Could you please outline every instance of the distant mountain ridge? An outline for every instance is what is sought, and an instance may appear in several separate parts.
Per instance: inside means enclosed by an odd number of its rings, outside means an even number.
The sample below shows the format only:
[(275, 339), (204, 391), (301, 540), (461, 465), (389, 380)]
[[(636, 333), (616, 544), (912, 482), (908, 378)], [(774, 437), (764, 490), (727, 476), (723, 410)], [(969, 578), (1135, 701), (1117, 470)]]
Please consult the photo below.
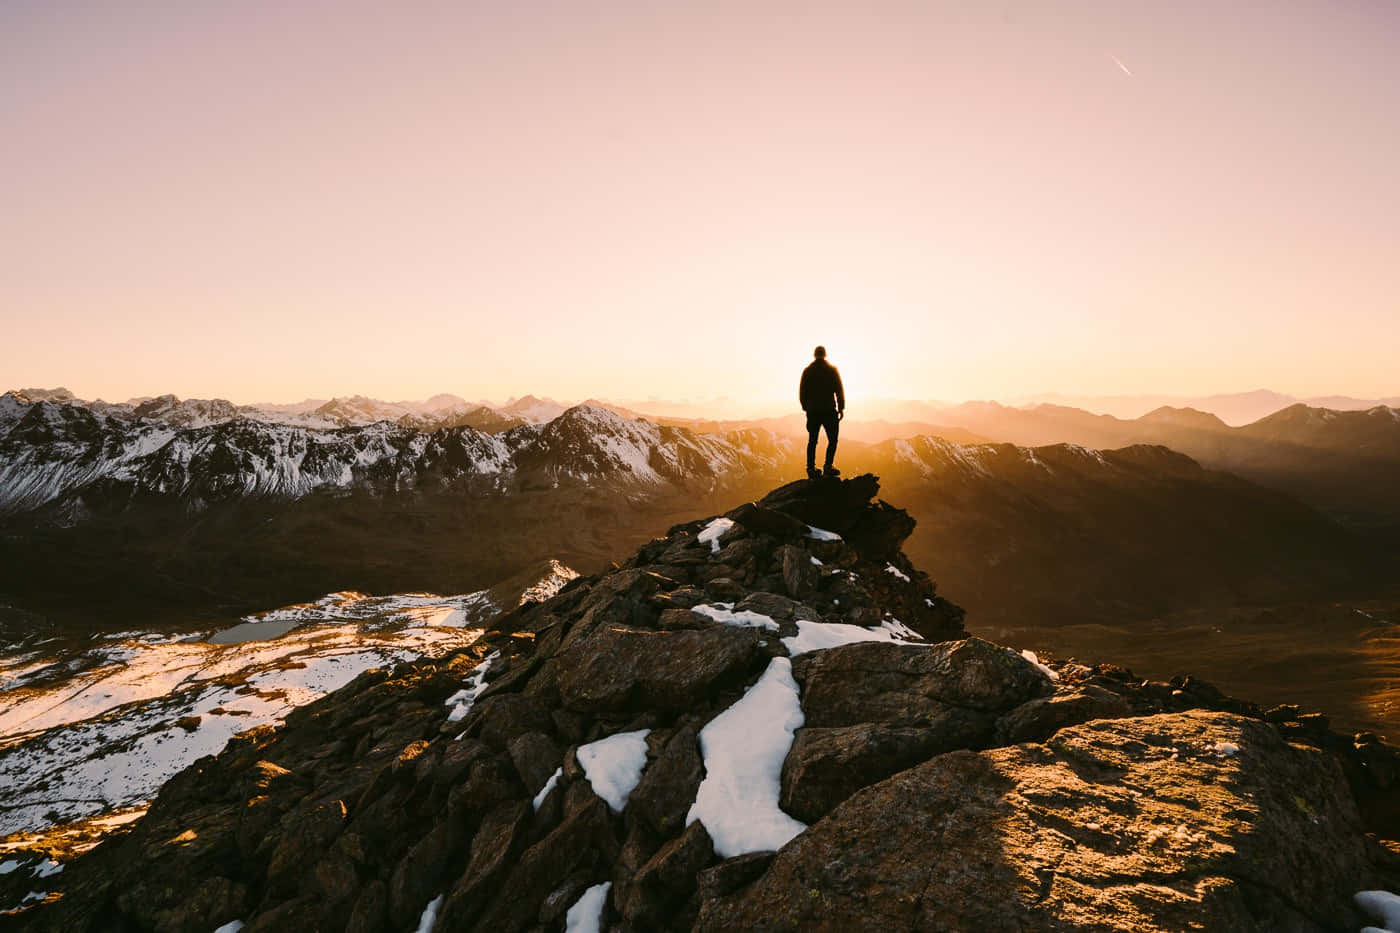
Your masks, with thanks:
[[(748, 456), (733, 445), (756, 444), (767, 452), (763, 469), (773, 469), (782, 455), (797, 457), (806, 437), (802, 414), (756, 420), (724, 421), (652, 417), (596, 399), (570, 409), (555, 401), (528, 395), (493, 408), (444, 393), (422, 402), (383, 402), (362, 396), (336, 397), (317, 406), (260, 407), (166, 395), (118, 404), (77, 399), (63, 387), (12, 391), (0, 396), (0, 512), (34, 507), (77, 483), (127, 477), (137, 461), (148, 467), (179, 431), (212, 429), (210, 434), (185, 437), (166, 454), (192, 463), (218, 459), (218, 472), (237, 474), (214, 493), (302, 495), (319, 488), (345, 488), (368, 481), (414, 482), (444, 466), (448, 480), (465, 475), (503, 476), (516, 470), (501, 466), (503, 457), (534, 472), (562, 470), (561, 477), (603, 475), (608, 464), (626, 466), (619, 475), (654, 481), (715, 477), (714, 465), (744, 471)], [(1211, 469), (1225, 470), (1289, 493), (1355, 526), (1400, 528), (1400, 486), (1389, 477), (1400, 465), (1400, 409), (1379, 405), (1363, 410), (1336, 410), (1293, 404), (1245, 426), (1233, 427), (1215, 413), (1165, 405), (1131, 421), (1061, 405), (1011, 406), (981, 400), (947, 407), (910, 403), (904, 415), (937, 417), (940, 423), (847, 420), (843, 426), (843, 460), (868, 445), (929, 435), (963, 445), (1006, 442), (1031, 448), (1066, 443), (1101, 451), (1148, 443), (1181, 451)], [(571, 410), (613, 414), (567, 439), (548, 426)], [(182, 478), (185, 461), (161, 467), (157, 491), (199, 486)], [(585, 452), (581, 440), (606, 422), (606, 451)], [(49, 406), (49, 414), (21, 424), (33, 406)], [(104, 449), (77, 451), (79, 434)], [(550, 463), (566, 454), (580, 459), (574, 467)], [(53, 439), (61, 448), (42, 450)]]
[(1191, 408), (1214, 414), (1230, 425), (1237, 426), (1251, 423), (1285, 408), (1301, 403), (1313, 408), (1328, 408), (1341, 411), (1370, 409), (1377, 406), (1400, 407), (1400, 395), (1368, 399), (1339, 395), (1301, 397), (1265, 389), (1259, 389), (1248, 392), (1226, 393), (1200, 396), (1139, 395), (1127, 396), (1071, 396), (1056, 394), (1033, 396), (1025, 400), (1025, 404), (1051, 404), (1074, 407), (1130, 420), (1158, 408)]
[(1361, 526), (1400, 525), (1400, 484), (1393, 480), (1400, 467), (1400, 408), (1378, 405), (1365, 410), (1341, 411), (1295, 404), (1249, 424), (1234, 428), (1212, 414), (1192, 409), (1161, 407), (1138, 419), (1126, 420), (1054, 404), (1015, 409), (991, 401), (962, 404), (939, 413), (945, 422), (1001, 441), (1030, 446), (1070, 443), (1096, 449), (1114, 449), (1138, 444), (1161, 445), (1186, 454), (1208, 468), (1227, 471), (1291, 494), (1350, 523)]
[(525, 424), (547, 421), (561, 414), (569, 406), (529, 396), (498, 406), (483, 402), (470, 402), (454, 394), (441, 393), (421, 402), (387, 402), (360, 395), (306, 400), (296, 403), (262, 403), (242, 406), (224, 399), (181, 399), (173, 394), (136, 398), (117, 403), (77, 398), (70, 390), (62, 387), (54, 389), (16, 389), (5, 393), (0, 407), (44, 401), (79, 406), (113, 418), (155, 420), (180, 428), (204, 427), (239, 419), (312, 428), (333, 428), (391, 422), (425, 432), (451, 427), (468, 426), (493, 433)]
[[(318, 491), (366, 487), (383, 491), (460, 484), (502, 491), (510, 487), (577, 482), (709, 484), (754, 470), (772, 472), (791, 452), (791, 444), (759, 434), (708, 435), (627, 418), (607, 409), (577, 405), (545, 423), (524, 423), (501, 417), (494, 433), (462, 423), (425, 430), (411, 420), (326, 427), (267, 422), (230, 414), (226, 404), (164, 397), (137, 405), (129, 416), (112, 414), (71, 401), (30, 401), (14, 392), (0, 399), (0, 514), (49, 509), (59, 521), (78, 521), (93, 508), (149, 497), (173, 498), (195, 508), (230, 498), (261, 497), (300, 498)], [(323, 418), (349, 421), (376, 411), (370, 399), (351, 399), (334, 409), (335, 401), (317, 410)]]
[(921, 522), (905, 547), (917, 561), (955, 582), (951, 594), (983, 624), (1014, 625), (1027, 618), (1046, 626), (1128, 617), (1158, 616), (1193, 607), (1270, 603), (1348, 586), (1368, 574), (1381, 577), (1365, 540), (1291, 497), (1201, 465), (1188, 456), (1159, 445), (1135, 445), (1101, 451), (1066, 443), (1027, 448), (1010, 444), (955, 445), (937, 438), (919, 437), (876, 444), (851, 456), (850, 469), (877, 472), (890, 495), (906, 503)]
[[(186, 428), (169, 424), (173, 405), (160, 397), (143, 403), (154, 417), (114, 416), (76, 402), (32, 401), (14, 393), (0, 396), (0, 526), (16, 544), (3, 550), (62, 593), (105, 592), (103, 581), (145, 579), (147, 563), (160, 571), (147, 582), (169, 604), (210, 600), (235, 609), (340, 589), (461, 591), (554, 554), (580, 568), (634, 539), (641, 521), (657, 522), (710, 497), (733, 497), (801, 473), (802, 441), (757, 427), (709, 434), (635, 418), (593, 403), (572, 407), (552, 420), (488, 432), (466, 424), (423, 431), (401, 420), (322, 428), (235, 419)], [(1034, 613), (1045, 622), (1088, 615), (1175, 611), (1244, 598), (1308, 597), (1370, 572), (1365, 543), (1290, 498), (1213, 471), (1165, 445), (1137, 442), (1140, 436), (1194, 439), (1207, 456), (1243, 447), (1267, 457), (1281, 449), (1316, 471), (1358, 461), (1331, 453), (1359, 431), (1370, 447), (1384, 452), (1390, 413), (1285, 412), (1248, 429), (1235, 429), (1204, 413), (1164, 409), (1133, 423), (1050, 405), (1029, 411), (982, 402), (962, 408), (991, 434), (1087, 439), (1077, 444), (959, 444), (928, 434), (871, 444), (843, 441), (841, 466), (880, 473), (923, 521), (909, 547), (931, 566), (953, 567), (970, 591), (961, 597), (987, 619)], [(81, 587), (46, 551), (88, 553)], [(188, 414), (216, 418), (224, 411), (180, 403)], [(1189, 584), (1160, 568), (1190, 565)], [(345, 413), (366, 412), (365, 400), (350, 402)]]

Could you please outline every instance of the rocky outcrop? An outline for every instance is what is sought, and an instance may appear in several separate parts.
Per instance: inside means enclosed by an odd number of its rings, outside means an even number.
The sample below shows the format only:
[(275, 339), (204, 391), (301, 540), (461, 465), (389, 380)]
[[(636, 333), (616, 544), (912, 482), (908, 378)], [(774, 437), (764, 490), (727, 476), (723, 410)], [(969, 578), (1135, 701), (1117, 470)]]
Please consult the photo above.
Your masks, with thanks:
[(1062, 730), (1046, 742), (940, 755), (855, 794), (779, 853), (771, 868), (743, 892), (705, 902), (697, 929), (986, 930), (1127, 929), (1132, 931), (1345, 929), (1346, 899), (1338, 886), (1372, 874), (1372, 856), (1337, 763), (1318, 750), (1288, 744), (1278, 732), (1262, 722), (1226, 713), (1191, 712), (1096, 721)]
[(606, 929), (1348, 929), (1362, 925), (1349, 898), (1358, 889), (1400, 886), (1398, 859), (1370, 836), (1368, 795), (1394, 793), (1397, 755), (1374, 738), (1350, 742), (1286, 710), (1264, 713), (1190, 678), (1154, 684), (1110, 665), (1045, 664), (963, 632), (960, 614), (898, 550), (914, 523), (904, 512), (873, 499), (879, 484), (872, 476), (791, 484), (721, 516), (678, 525), (607, 574), (574, 580), (553, 597), (504, 614), (476, 644), (447, 658), (365, 673), (337, 693), (288, 715), (285, 727), (252, 729), (170, 781), (141, 822), (42, 880), (41, 902), (15, 918), (28, 930), (208, 930), (237, 919), (249, 930), (407, 930), (434, 914), (437, 930), (555, 930), (591, 911)]

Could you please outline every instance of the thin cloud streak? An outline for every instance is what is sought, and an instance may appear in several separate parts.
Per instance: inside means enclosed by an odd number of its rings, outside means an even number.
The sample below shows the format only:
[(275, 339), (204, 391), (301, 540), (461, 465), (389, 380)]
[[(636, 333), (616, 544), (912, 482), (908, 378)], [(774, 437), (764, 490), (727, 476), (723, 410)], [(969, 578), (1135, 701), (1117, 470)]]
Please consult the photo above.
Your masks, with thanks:
[(1133, 73), (1117, 56), (1109, 54), (1109, 57), (1124, 73), (1130, 77), (1134, 77)]

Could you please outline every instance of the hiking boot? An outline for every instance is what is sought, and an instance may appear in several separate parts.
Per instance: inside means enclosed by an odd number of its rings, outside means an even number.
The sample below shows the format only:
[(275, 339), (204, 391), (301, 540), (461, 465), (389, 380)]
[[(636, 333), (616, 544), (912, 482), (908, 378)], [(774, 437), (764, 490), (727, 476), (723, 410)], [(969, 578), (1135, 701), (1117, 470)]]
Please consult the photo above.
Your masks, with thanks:
[(840, 470), (831, 466), (827, 466), (823, 473), (824, 476), (830, 478), (839, 477), (840, 473)]
[(807, 474), (808, 478), (814, 480), (822, 477), (822, 472), (818, 470), (813, 466), (809, 466), (807, 469)]

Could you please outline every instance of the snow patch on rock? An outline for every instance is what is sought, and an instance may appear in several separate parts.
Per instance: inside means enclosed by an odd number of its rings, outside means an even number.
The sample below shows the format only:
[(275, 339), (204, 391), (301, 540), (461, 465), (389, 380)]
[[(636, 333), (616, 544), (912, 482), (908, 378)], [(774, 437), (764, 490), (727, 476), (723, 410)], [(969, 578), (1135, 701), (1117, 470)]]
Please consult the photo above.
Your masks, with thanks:
[(595, 792), (617, 813), (621, 813), (631, 792), (636, 786), (646, 765), (647, 749), (646, 738), (651, 730), (642, 730), (616, 734), (577, 748), (577, 758)]
[(893, 626), (883, 622), (880, 627), (870, 628), (844, 623), (828, 623), (799, 620), (796, 624), (799, 632), (796, 636), (783, 637), (782, 641), (791, 656), (795, 657), (810, 652), (862, 641), (905, 643), (908, 637), (903, 633), (909, 631), (901, 622)]
[(1053, 682), (1060, 680), (1060, 675), (1052, 669), (1040, 661), (1036, 652), (1028, 649), (1023, 649), (1020, 653), (1022, 657), (1046, 677)]
[(738, 627), (759, 628), (775, 631), (779, 629), (778, 623), (770, 617), (750, 610), (733, 611), (733, 603), (718, 603), (714, 604), (703, 604), (693, 607), (693, 611), (723, 624)]
[(781, 770), (796, 731), (805, 721), (788, 658), (774, 658), (758, 681), (739, 700), (705, 726), (699, 736), (706, 774), (686, 818), (687, 825), (699, 819), (710, 835), (716, 853), (722, 858), (779, 849), (807, 827), (779, 808)]
[(605, 882), (589, 887), (568, 910), (565, 919), (565, 933), (600, 933), (602, 915), (611, 886), (611, 882)]
[(438, 914), (445, 900), (445, 895), (439, 895), (426, 905), (420, 917), (415, 933), (431, 933), (436, 922)]
[(1400, 933), (1400, 895), (1382, 890), (1368, 890), (1355, 893), (1353, 900), (1361, 910), (1382, 924), (1383, 928), (1367, 927), (1361, 933)]
[(702, 544), (708, 543), (711, 548), (711, 553), (718, 553), (720, 549), (719, 538), (731, 529), (735, 523), (730, 519), (723, 517), (718, 517), (709, 522), (697, 535), (698, 542)]

